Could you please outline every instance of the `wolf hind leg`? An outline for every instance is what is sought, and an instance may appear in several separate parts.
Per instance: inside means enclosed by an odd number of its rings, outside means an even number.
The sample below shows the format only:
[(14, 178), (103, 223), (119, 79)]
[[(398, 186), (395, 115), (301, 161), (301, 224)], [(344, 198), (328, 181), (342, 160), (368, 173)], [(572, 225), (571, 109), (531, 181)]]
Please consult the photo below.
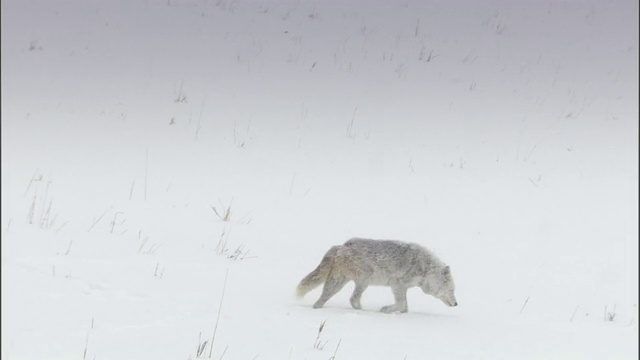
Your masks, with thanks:
[(350, 302), (353, 308), (358, 310), (362, 309), (361, 302), (361, 296), (368, 286), (366, 284), (362, 283), (356, 283), (356, 285), (353, 293), (350, 299)]
[(388, 313), (397, 312), (404, 313), (408, 312), (407, 298), (406, 297), (407, 288), (398, 286), (392, 288), (395, 300), (395, 304), (382, 307), (380, 311), (384, 313)]
[(328, 276), (324, 284), (322, 293), (320, 297), (313, 306), (313, 308), (319, 308), (323, 307), (326, 302), (333, 296), (343, 288), (349, 280), (348, 278), (342, 275), (335, 271), (331, 271)]

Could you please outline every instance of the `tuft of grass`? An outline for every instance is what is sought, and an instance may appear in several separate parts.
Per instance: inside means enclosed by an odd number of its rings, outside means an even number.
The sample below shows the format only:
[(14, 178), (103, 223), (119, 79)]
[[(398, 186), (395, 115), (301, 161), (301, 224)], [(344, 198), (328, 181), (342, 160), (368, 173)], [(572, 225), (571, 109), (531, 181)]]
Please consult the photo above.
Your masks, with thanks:
[(177, 95), (175, 99), (174, 98), (174, 102), (179, 103), (185, 103), (187, 102), (187, 98), (183, 91), (183, 87), (184, 81), (182, 81)]
[(327, 320), (325, 320), (320, 323), (314, 344), (313, 348), (317, 350), (323, 350), (323, 349), (328, 342), (329, 341), (326, 341), (322, 342), (320, 338), (325, 325)]
[(214, 212), (215, 214), (220, 220), (225, 222), (230, 221), (231, 215), (231, 207), (233, 202), (233, 198), (232, 198), (229, 204), (230, 205), (224, 206), (220, 200), (218, 200), (220, 204), (220, 210), (219, 210), (215, 207), (211, 205), (210, 206)]
[(428, 55), (427, 55), (425, 46), (422, 46), (421, 49), (419, 57), (419, 61), (430, 62), (434, 59), (440, 55), (434, 54), (434, 49), (431, 49)]
[[(113, 234), (114, 232), (114, 230), (117, 224), (117, 219), (118, 215), (123, 214), (125, 213), (118, 211), (116, 212), (115, 212), (112, 220), (110, 224), (111, 226), (110, 233)], [(127, 220), (121, 220), (123, 221), (118, 224), (120, 225), (125, 224), (123, 223)]]
[(154, 274), (154, 277), (156, 277), (160, 279), (162, 279), (165, 270), (164, 266), (160, 272), (158, 271), (159, 269), (159, 263), (157, 263)]
[(221, 234), (217, 244), (216, 247), (216, 254), (218, 255), (222, 255), (229, 251), (228, 250), (227, 244), (228, 242), (228, 238), (230, 234), (230, 229), (227, 233), (226, 228), (224, 228)]
[(235, 260), (244, 260), (247, 256), (249, 254), (249, 250), (244, 251), (243, 246), (244, 245), (240, 245), (232, 254), (228, 255), (227, 256), (228, 259)]
[(150, 244), (149, 246), (145, 248), (145, 246), (149, 240), (149, 236), (146, 236), (145, 238), (138, 249), (137, 253), (141, 253), (147, 255), (154, 255), (157, 250), (162, 246), (162, 244), (154, 243)]
[(228, 238), (230, 234), (225, 228), (222, 232), (219, 239), (215, 250), (216, 254), (221, 256), (224, 255), (229, 259), (234, 260), (243, 260), (248, 258), (249, 250), (245, 250), (242, 244), (237, 247), (234, 251), (230, 251), (230, 249), (228, 246)]
[[(23, 196), (26, 197), (29, 193), (35, 183), (34, 192), (28, 212), (26, 222), (31, 225), (36, 224), (42, 229), (52, 229), (55, 225), (57, 215), (52, 215), (53, 198), (49, 194), (50, 187), (53, 181), (51, 180), (46, 180), (42, 174), (38, 175), (38, 169), (29, 182), (29, 184)], [(43, 197), (39, 195), (39, 188), (38, 184), (46, 183)]]
[(43, 47), (39, 45), (37, 40), (32, 40), (30, 43), (29, 47), (29, 51), (37, 51), (35, 50), (42, 51), (43, 49)]
[(614, 307), (612, 311), (610, 312), (607, 311), (607, 306), (605, 306), (605, 321), (614, 321), (617, 315), (616, 309), (616, 305), (614, 305)]

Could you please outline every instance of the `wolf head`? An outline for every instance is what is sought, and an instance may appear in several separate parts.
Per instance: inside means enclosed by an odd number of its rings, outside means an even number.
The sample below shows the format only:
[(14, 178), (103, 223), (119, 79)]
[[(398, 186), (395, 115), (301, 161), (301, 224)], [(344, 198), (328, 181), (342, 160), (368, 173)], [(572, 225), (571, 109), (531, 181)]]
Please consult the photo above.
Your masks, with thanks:
[(421, 286), (422, 290), (427, 294), (434, 296), (443, 302), (448, 306), (453, 307), (458, 305), (454, 292), (455, 292), (455, 286), (449, 265), (444, 267), (433, 269), (435, 270), (429, 272), (425, 277)]

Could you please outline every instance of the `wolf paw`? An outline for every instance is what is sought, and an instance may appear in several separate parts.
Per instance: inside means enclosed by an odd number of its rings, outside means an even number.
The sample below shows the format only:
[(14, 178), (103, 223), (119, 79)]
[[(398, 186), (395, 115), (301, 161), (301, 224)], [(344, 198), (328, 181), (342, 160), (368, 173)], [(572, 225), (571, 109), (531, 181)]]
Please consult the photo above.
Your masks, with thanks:
[(362, 308), (362, 307), (359, 301), (357, 301), (351, 300), (350, 302), (353, 308), (357, 310), (361, 310)]
[(391, 313), (397, 311), (393, 305), (389, 305), (387, 306), (383, 306), (380, 310), (381, 312), (386, 313)]
[(406, 313), (408, 312), (408, 308), (400, 308), (396, 305), (390, 305), (386, 306), (383, 306), (380, 310), (381, 312), (386, 313)]

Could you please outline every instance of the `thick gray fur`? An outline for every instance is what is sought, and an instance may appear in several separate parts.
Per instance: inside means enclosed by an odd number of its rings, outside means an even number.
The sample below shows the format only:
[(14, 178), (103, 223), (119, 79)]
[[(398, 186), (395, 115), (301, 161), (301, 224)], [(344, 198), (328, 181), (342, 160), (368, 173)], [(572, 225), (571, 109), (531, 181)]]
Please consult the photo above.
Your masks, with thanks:
[(297, 297), (301, 297), (324, 282), (322, 294), (312, 307), (320, 308), (351, 280), (355, 282), (355, 289), (349, 301), (354, 309), (361, 309), (361, 296), (368, 286), (390, 286), (393, 292), (396, 303), (380, 308), (383, 313), (399, 312), (403, 313), (408, 311), (406, 292), (411, 287), (419, 287), (427, 294), (434, 296), (449, 306), (457, 306), (457, 301), (454, 294), (455, 286), (449, 267), (423, 246), (417, 244), (391, 240), (378, 240), (353, 238), (341, 245), (331, 247), (324, 256), (319, 265), (300, 282), (297, 288)]

